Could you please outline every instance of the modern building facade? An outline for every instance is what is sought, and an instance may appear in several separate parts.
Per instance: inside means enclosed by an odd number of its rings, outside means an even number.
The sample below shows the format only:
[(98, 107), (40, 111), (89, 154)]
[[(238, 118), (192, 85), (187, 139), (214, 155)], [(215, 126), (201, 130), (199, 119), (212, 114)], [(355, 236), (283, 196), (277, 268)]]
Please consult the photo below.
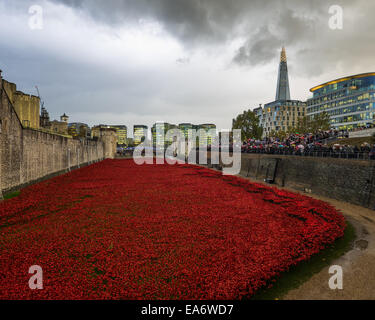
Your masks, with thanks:
[(112, 125), (108, 127), (115, 129), (116, 130), (117, 144), (117, 145), (124, 146), (128, 144), (127, 137), (127, 126), (123, 125)]
[(148, 127), (144, 125), (134, 125), (133, 130), (134, 141), (134, 145), (136, 146), (143, 142), (146, 138), (147, 140), (147, 135)]
[[(87, 124), (78, 122), (74, 122), (76, 123), (69, 123), (68, 126), (68, 133), (73, 137), (80, 137), (85, 138), (90, 135), (91, 135), (89, 126)], [(60, 121), (63, 123), (65, 123), (65, 121)]]
[(332, 127), (342, 130), (350, 130), (354, 128), (367, 125), (374, 122), (375, 108), (375, 73), (365, 73), (341, 78), (324, 83), (309, 90), (314, 94), (312, 98), (308, 99), (307, 104), (307, 116), (312, 117), (325, 111), (330, 115)]
[(106, 125), (98, 125), (91, 128), (91, 138), (95, 138), (99, 139), (101, 135), (100, 130), (102, 128), (108, 128), (108, 126)]
[(178, 125), (178, 128), (182, 131), (184, 135), (186, 140), (191, 139), (192, 135), (193, 125), (192, 123), (182, 123)]
[[(192, 139), (193, 130), (195, 130), (195, 134), (199, 137), (199, 145), (203, 146), (207, 143), (208, 146), (212, 144), (213, 139), (214, 135), (212, 134), (211, 130), (216, 130), (216, 124), (207, 124), (195, 125), (191, 123), (182, 123), (178, 125), (167, 123), (157, 123), (153, 125), (151, 130), (152, 134), (153, 145), (157, 147), (163, 147), (163, 138), (164, 140), (164, 147), (167, 147), (172, 144), (174, 138), (165, 136), (169, 130), (178, 129), (182, 132), (185, 138), (186, 142)], [(164, 125), (164, 133), (156, 129), (158, 125)], [(164, 138), (161, 136), (164, 134)]]
[(286, 53), (285, 48), (282, 48), (279, 67), (275, 101), (265, 104), (263, 108), (257, 108), (252, 111), (258, 116), (260, 125), (263, 129), (263, 136), (267, 136), (272, 132), (285, 131), (297, 125), (298, 119), (306, 115), (306, 103), (299, 100), (290, 100), (290, 92), (288, 70)]
[(263, 135), (265, 136), (269, 135), (272, 131), (276, 132), (281, 131), (287, 131), (288, 129), (296, 127), (298, 122), (298, 119), (306, 115), (306, 103), (298, 100), (281, 100), (269, 103), (264, 106), (261, 113), (258, 110), (258, 115), (260, 123), (263, 129)]
[(100, 138), (101, 134), (101, 129), (106, 129), (110, 128), (115, 130), (116, 134), (116, 141), (117, 145), (124, 146), (128, 144), (127, 131), (127, 126), (123, 125), (109, 125), (101, 124), (97, 126), (94, 126), (91, 130), (91, 136), (94, 138)]
[[(214, 138), (216, 134), (216, 125), (214, 124), (200, 124), (202, 125), (198, 125), (196, 130), (200, 130), (201, 134), (199, 134), (199, 145), (205, 145), (207, 142), (207, 146), (211, 146)], [(215, 130), (215, 134), (211, 133)]]
[(167, 136), (167, 132), (171, 130), (175, 129), (178, 127), (174, 124), (172, 124), (164, 122), (158, 122), (153, 125), (151, 129), (153, 145), (158, 148), (165, 148), (172, 144), (173, 140), (173, 136)]

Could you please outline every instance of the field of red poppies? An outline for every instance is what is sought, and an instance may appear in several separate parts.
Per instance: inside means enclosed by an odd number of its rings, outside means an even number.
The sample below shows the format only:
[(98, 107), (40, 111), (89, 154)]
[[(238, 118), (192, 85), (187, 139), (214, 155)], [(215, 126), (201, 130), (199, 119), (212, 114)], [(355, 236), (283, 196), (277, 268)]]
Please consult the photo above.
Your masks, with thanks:
[[(0, 203), (0, 299), (238, 299), (251, 296), (260, 287), (271, 284), (279, 273), (318, 252), (343, 234), (345, 223), (343, 216), (326, 203), (303, 196), (254, 183), (237, 177), (225, 176), (212, 170), (190, 165), (148, 165), (138, 166), (131, 160), (107, 160), (26, 188), (18, 197)], [(44, 290), (29, 289), (29, 268), (34, 264), (43, 268)]]

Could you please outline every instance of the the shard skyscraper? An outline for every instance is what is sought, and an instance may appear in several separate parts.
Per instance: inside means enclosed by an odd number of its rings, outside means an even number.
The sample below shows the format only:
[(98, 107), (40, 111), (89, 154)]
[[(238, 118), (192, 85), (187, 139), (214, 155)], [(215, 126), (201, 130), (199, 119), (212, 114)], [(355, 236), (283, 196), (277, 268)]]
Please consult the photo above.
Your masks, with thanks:
[(286, 132), (290, 129), (296, 128), (299, 119), (306, 115), (306, 104), (304, 101), (296, 100), (292, 100), (290, 96), (290, 92), (287, 61), (285, 49), (283, 46), (281, 53), (277, 83), (276, 100), (265, 104), (263, 108), (261, 107), (254, 109), (254, 111), (259, 118), (259, 122), (263, 130), (263, 137), (273, 135), (277, 132), (281, 131)]
[(285, 48), (283, 46), (281, 53), (280, 63), (279, 68), (277, 86), (276, 97), (276, 101), (285, 100), (290, 100), (290, 93), (288, 75), (287, 59), (286, 56)]

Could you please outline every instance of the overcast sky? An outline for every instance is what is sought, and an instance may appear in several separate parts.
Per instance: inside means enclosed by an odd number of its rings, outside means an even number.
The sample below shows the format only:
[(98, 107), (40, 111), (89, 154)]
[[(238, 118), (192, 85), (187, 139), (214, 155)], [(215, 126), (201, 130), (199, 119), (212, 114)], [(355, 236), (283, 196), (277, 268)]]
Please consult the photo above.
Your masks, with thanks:
[[(244, 110), (273, 101), (275, 97), (278, 65), (281, 47), (285, 45), (288, 59), (291, 98), (304, 100), (310, 96), (310, 88), (323, 82), (346, 75), (375, 71), (375, 28), (375, 1), (361, 0), (151, 0), (0, 0), (0, 68), (5, 79), (16, 83), (19, 89), (36, 95), (35, 84), (39, 89), (52, 119), (57, 118), (64, 112), (69, 115), (71, 122), (83, 122), (93, 125), (101, 123), (127, 125), (130, 129), (135, 124), (152, 125), (155, 121), (204, 123), (215, 123), (220, 129), (230, 129), (232, 118)], [(328, 9), (332, 5), (340, 5), (344, 11), (343, 30), (330, 30), (328, 23), (331, 16)], [(43, 28), (35, 30), (29, 27), (29, 7), (38, 4), (43, 10)]]

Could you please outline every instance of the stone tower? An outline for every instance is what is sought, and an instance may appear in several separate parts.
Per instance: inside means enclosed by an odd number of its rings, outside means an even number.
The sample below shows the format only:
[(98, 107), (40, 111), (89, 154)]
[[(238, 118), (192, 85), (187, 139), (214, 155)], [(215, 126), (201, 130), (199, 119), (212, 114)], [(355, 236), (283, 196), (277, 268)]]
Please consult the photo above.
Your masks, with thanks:
[(285, 49), (283, 46), (281, 53), (280, 63), (279, 67), (278, 76), (277, 86), (276, 97), (276, 101), (283, 100), (290, 100), (290, 92), (289, 85), (288, 72), (287, 61)]
[(112, 159), (115, 157), (117, 149), (117, 141), (116, 130), (112, 128), (101, 128), (100, 131), (100, 140), (102, 140), (104, 144), (104, 158), (108, 159)]
[(65, 113), (60, 117), (60, 121), (62, 122), (66, 122), (67, 123), (69, 119), (69, 118)]

